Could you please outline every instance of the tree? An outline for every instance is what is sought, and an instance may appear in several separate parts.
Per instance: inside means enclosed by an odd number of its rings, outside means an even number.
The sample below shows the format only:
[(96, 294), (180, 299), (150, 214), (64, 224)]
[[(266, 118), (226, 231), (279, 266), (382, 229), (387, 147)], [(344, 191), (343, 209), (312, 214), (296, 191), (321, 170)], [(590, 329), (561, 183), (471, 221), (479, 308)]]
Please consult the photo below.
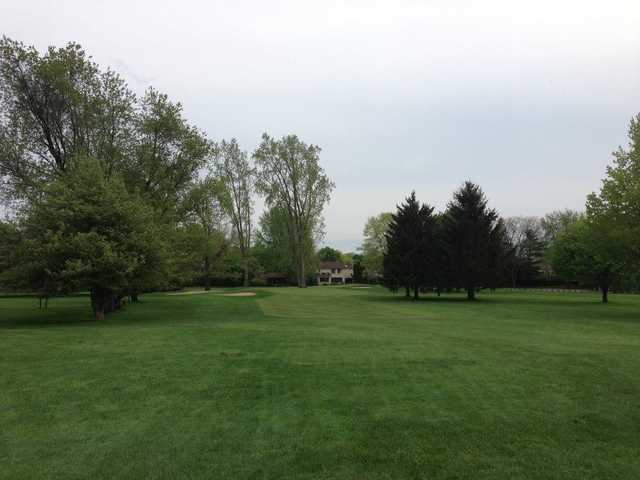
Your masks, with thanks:
[[(262, 269), (269, 272), (287, 273), (292, 278), (296, 277), (297, 270), (296, 259), (291, 255), (292, 249), (290, 236), (287, 225), (287, 214), (282, 207), (273, 207), (263, 212), (259, 222), (259, 229), (256, 235), (256, 243), (254, 247), (254, 253)], [(314, 248), (319, 232), (307, 232), (307, 236), (304, 240), (305, 244), (304, 249), (306, 253), (305, 260), (305, 271), (314, 271), (317, 264)]]
[(203, 277), (204, 289), (210, 291), (213, 262), (221, 257), (226, 247), (222, 224), (223, 220), (223, 210), (219, 201), (221, 184), (213, 177), (208, 177), (194, 183), (187, 195), (183, 205), (186, 211), (185, 220), (185, 225), (191, 239), (190, 250), (196, 257), (201, 259), (201, 269)]
[(124, 172), (124, 177), (130, 190), (139, 192), (153, 207), (160, 221), (169, 223), (178, 221), (179, 204), (199, 172), (206, 164), (212, 152), (212, 146), (205, 135), (183, 118), (181, 104), (171, 102), (166, 95), (150, 87), (139, 103), (135, 118), (135, 127), (132, 154)]
[(544, 252), (546, 245), (541, 239), (543, 235), (542, 220), (537, 217), (524, 217), (510, 217), (505, 219), (504, 224), (505, 232), (509, 243), (513, 249), (509, 264), (512, 289), (522, 284), (531, 284), (539, 275), (543, 266)]
[(367, 277), (365, 268), (362, 263), (362, 255), (354, 253), (351, 258), (353, 266), (353, 283), (361, 283), (365, 282)]
[(320, 148), (314, 145), (308, 145), (301, 141), (294, 135), (285, 136), (277, 141), (265, 133), (259, 146), (253, 156), (258, 166), (256, 188), (266, 196), (266, 202), (269, 207), (280, 207), (285, 214), (287, 232), (289, 236), (296, 267), (296, 279), (299, 287), (306, 287), (306, 260), (309, 255), (308, 239), (313, 237), (313, 233), (322, 222), (322, 211), (329, 198), (334, 185), (326, 175), (319, 163)]
[(503, 219), (499, 218), (490, 232), (488, 257), (489, 265), (486, 278), (489, 288), (494, 290), (506, 282), (510, 275), (510, 267), (514, 263), (515, 249), (511, 242)]
[(559, 210), (546, 214), (540, 221), (542, 232), (542, 239), (546, 245), (550, 246), (555, 240), (558, 235), (570, 225), (581, 219), (584, 215), (583, 213), (569, 209)]
[(221, 180), (220, 198), (223, 209), (231, 219), (238, 241), (239, 248), (243, 263), (243, 286), (249, 286), (249, 260), (252, 236), (253, 195), (255, 178), (255, 171), (249, 163), (246, 152), (241, 151), (236, 140), (232, 138), (230, 142), (222, 141), (217, 150), (216, 159), (216, 176)]
[(491, 268), (490, 257), (490, 249), (492, 232), (496, 225), (498, 216), (494, 209), (488, 209), (486, 197), (479, 186), (467, 180), (458, 191), (454, 192), (454, 198), (449, 204), (443, 220), (444, 233), (447, 251), (452, 263), (452, 274), (455, 282), (466, 289), (468, 300), (474, 300), (477, 288), (485, 281)]
[(51, 47), (42, 55), (34, 48), (4, 37), (0, 41), (0, 173), (3, 192), (8, 196), (23, 199), (38, 195), (44, 186), (85, 158), (100, 158), (108, 175), (123, 163), (133, 116), (135, 97), (120, 77), (110, 70), (101, 71), (78, 44), (70, 43), (64, 48)]
[(418, 299), (420, 288), (427, 283), (429, 271), (432, 265), (434, 252), (433, 233), (434, 223), (433, 208), (425, 204), (421, 205), (416, 198), (414, 191), (406, 199), (404, 203), (398, 206), (397, 213), (393, 215), (386, 234), (386, 242), (387, 246), (383, 261), (385, 285), (393, 291), (403, 286), (408, 294), (412, 288), (414, 299)]
[(624, 272), (625, 266), (625, 259), (618, 232), (609, 225), (605, 225), (582, 218), (567, 227), (557, 235), (552, 247), (550, 256), (554, 270), (560, 277), (567, 281), (578, 282), (587, 286), (597, 286), (602, 294), (602, 303), (608, 303), (609, 290), (614, 280)]
[(608, 166), (606, 176), (602, 181), (602, 185), (599, 193), (592, 193), (587, 197), (586, 213), (590, 223), (599, 226), (602, 231), (606, 230), (612, 242), (609, 247), (610, 253), (625, 259), (625, 269), (629, 272), (636, 271), (640, 265), (640, 113), (630, 122), (629, 133), (629, 146), (627, 150), (621, 147), (615, 152), (613, 165)]
[(366, 222), (363, 233), (364, 239), (361, 249), (363, 258), (362, 261), (364, 267), (370, 275), (380, 274), (383, 270), (383, 259), (386, 248), (386, 233), (392, 218), (392, 213), (388, 212), (383, 212), (375, 216), (369, 217)]
[(317, 251), (317, 256), (320, 261), (343, 261), (343, 255), (341, 251), (330, 247), (326, 246)]
[(63, 286), (64, 290), (87, 288), (90, 292), (92, 306), (96, 320), (102, 320), (105, 314), (119, 307), (120, 300), (129, 290), (133, 282), (142, 278), (160, 277), (163, 271), (162, 242), (153, 220), (153, 213), (140, 198), (127, 192), (120, 177), (106, 177), (103, 165), (98, 161), (86, 159), (71, 168), (66, 175), (46, 186), (40, 198), (31, 204), (20, 225), (23, 237), (18, 254), (17, 277), (21, 276), (42, 286)]

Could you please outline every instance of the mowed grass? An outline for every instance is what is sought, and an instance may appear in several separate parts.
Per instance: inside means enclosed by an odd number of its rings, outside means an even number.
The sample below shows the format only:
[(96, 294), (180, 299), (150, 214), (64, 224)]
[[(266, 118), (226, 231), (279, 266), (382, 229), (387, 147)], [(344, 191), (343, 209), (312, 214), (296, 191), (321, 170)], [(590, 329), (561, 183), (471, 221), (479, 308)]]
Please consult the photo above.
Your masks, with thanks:
[(98, 323), (91, 320), (87, 298), (53, 299), (48, 311), (39, 311), (33, 298), (0, 298), (0, 478), (71, 478), (405, 479), (640, 479), (640, 297), (617, 295), (609, 305), (600, 305), (597, 294), (482, 293), (478, 302), (469, 304), (457, 296), (413, 302), (379, 289), (316, 287), (303, 290), (291, 288), (259, 289), (257, 297), (224, 297), (216, 294), (175, 296), (153, 294)]

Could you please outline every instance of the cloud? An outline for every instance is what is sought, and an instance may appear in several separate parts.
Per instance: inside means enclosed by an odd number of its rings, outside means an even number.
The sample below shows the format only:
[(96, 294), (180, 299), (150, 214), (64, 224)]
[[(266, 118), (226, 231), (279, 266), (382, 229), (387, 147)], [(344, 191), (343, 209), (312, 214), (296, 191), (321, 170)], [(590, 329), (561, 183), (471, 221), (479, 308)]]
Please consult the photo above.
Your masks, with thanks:
[(0, 29), (10, 36), (41, 47), (76, 40), (99, 62), (121, 71), (138, 92), (151, 84), (183, 103), (186, 116), (215, 139), (237, 137), (245, 149), (253, 150), (264, 130), (276, 135), (292, 133), (323, 148), (322, 163), (338, 186), (326, 213), (327, 243), (355, 249), (366, 217), (391, 208), (414, 188), (421, 199), (442, 208), (461, 181), (470, 178), (483, 185), (493, 205), (505, 214), (539, 214), (561, 207), (580, 208), (587, 193), (598, 187), (613, 148), (624, 142), (629, 118), (640, 109), (640, 4), (637, 0), (512, 2), (507, 0), (299, 1), (173, 2), (163, 1), (57, 2), (25, 0), (4, 5)]

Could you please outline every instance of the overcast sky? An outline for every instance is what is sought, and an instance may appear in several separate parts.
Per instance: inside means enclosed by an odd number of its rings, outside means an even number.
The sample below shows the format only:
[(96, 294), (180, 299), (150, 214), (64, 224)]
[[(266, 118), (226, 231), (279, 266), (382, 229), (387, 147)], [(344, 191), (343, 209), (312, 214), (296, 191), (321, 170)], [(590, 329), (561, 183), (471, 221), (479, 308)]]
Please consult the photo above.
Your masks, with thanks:
[(503, 215), (541, 215), (555, 209), (583, 207), (586, 194), (598, 187), (612, 150), (625, 143), (629, 118), (640, 111), (640, 0), (554, 1), (429, 0), (421, 1), (182, 1), (69, 1), (1, 0), (0, 33), (40, 48), (76, 40), (102, 65), (114, 67), (139, 94), (151, 84), (183, 104), (185, 116), (215, 140), (235, 136), (244, 148), (252, 152), (264, 130), (275, 136), (293, 133), (322, 147), (321, 162), (337, 186), (326, 212), (326, 244), (352, 251), (359, 245), (366, 217), (392, 209), (414, 188), (421, 200), (443, 209), (451, 194), (466, 178), (481, 184), (494, 207)]

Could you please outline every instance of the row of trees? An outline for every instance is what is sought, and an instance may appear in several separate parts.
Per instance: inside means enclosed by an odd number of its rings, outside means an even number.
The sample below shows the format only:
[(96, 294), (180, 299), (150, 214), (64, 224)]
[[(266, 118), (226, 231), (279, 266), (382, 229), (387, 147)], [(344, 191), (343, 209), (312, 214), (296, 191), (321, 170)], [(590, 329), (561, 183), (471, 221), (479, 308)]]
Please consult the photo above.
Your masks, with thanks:
[(394, 214), (385, 213), (369, 218), (365, 226), (362, 261), (369, 273), (381, 272), (384, 283), (392, 290), (404, 287), (408, 296), (411, 289), (417, 299), (421, 290), (466, 289), (469, 300), (474, 298), (477, 287), (550, 285), (555, 284), (600, 288), (603, 303), (608, 302), (608, 293), (612, 287), (620, 291), (638, 291), (640, 287), (640, 141), (640, 114), (631, 121), (629, 132), (629, 145), (627, 149), (620, 147), (614, 154), (614, 163), (609, 166), (600, 191), (587, 196), (585, 213), (568, 210), (552, 212), (544, 217), (514, 217), (501, 219), (494, 210), (489, 209), (481, 188), (467, 181), (456, 193), (444, 212), (436, 214), (431, 206), (419, 204), (413, 192)]
[[(272, 242), (287, 243), (299, 286), (305, 286), (306, 262), (322, 229), (322, 211), (334, 186), (319, 165), (319, 147), (305, 144), (293, 134), (277, 140), (265, 134), (251, 157), (233, 140), (216, 143), (184, 119), (181, 105), (150, 87), (141, 97), (136, 96), (117, 73), (99, 68), (77, 43), (61, 48), (50, 47), (45, 53), (5, 37), (0, 42), (0, 193), (4, 210), (11, 213), (10, 220), (0, 222), (0, 288), (33, 291), (45, 297), (87, 288), (96, 319), (117, 308), (126, 295), (136, 302), (139, 291), (202, 282), (208, 289), (212, 278), (228, 271), (240, 271), (244, 285), (248, 283), (262, 251), (272, 251)], [(264, 195), (268, 208), (255, 234), (252, 220), (256, 194)]]
[(489, 208), (485, 197), (480, 187), (467, 181), (455, 194), (444, 212), (436, 214), (433, 207), (419, 202), (414, 191), (398, 208), (396, 213), (392, 215), (386, 234), (386, 247), (383, 257), (383, 283), (394, 292), (403, 287), (408, 297), (412, 291), (416, 300), (421, 290), (433, 289), (439, 294), (445, 290), (465, 288), (468, 300), (474, 300), (479, 286), (496, 287), (510, 251), (508, 245), (504, 223), (493, 209)]

